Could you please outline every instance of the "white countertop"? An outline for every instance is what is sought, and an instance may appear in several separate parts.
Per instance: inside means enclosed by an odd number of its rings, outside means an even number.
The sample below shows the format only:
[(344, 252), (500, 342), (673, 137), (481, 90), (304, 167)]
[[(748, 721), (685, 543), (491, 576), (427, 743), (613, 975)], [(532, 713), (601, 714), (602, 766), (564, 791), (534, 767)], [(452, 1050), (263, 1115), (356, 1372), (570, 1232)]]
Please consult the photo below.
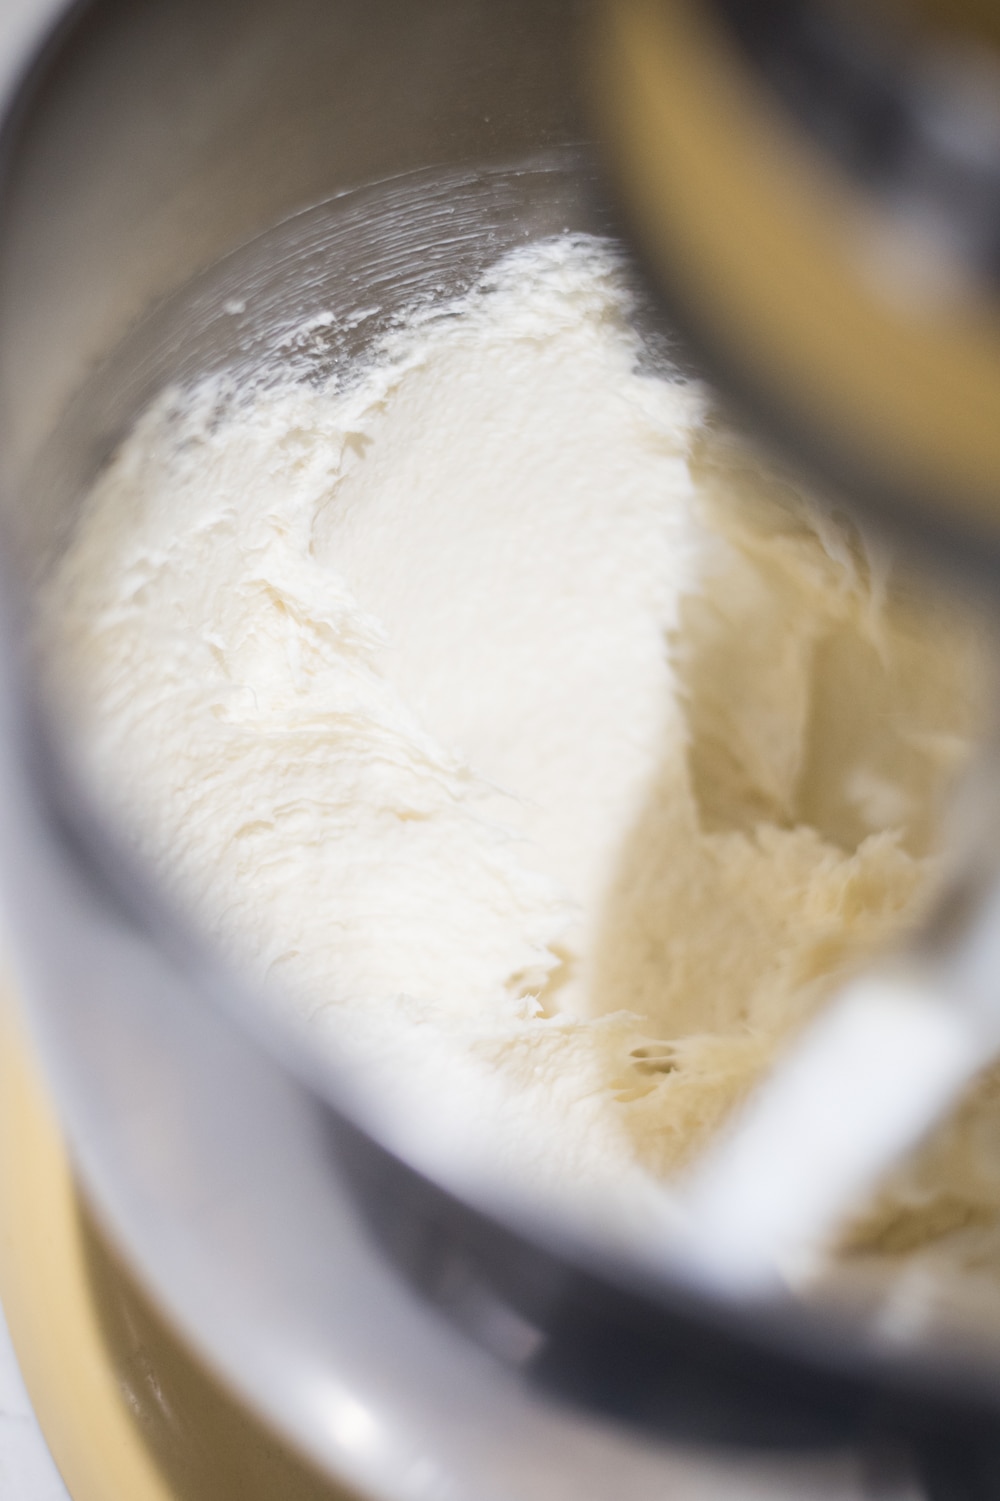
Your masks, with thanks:
[[(67, 1501), (68, 1495), (41, 1436), (19, 1373), (4, 1321), (0, 1312), (0, 1497), (10, 1501)], [(61, 8), (62, 0), (0, 0), (0, 97), (4, 96), (19, 72), (35, 37), (42, 32), (49, 18)]]
[(0, 1496), (7, 1501), (68, 1501), (68, 1494), (52, 1461), (33, 1415), (2, 1317), (0, 1312)]

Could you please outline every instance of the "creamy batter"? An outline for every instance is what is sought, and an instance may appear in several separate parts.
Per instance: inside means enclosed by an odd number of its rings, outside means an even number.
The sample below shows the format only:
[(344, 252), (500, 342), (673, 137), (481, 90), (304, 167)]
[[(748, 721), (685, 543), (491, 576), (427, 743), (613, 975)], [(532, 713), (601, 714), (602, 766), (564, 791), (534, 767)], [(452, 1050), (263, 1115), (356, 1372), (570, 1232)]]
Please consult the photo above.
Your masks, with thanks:
[[(974, 653), (947, 609), (898, 585), (849, 527), (822, 514), (719, 418), (699, 384), (646, 372), (615, 251), (579, 236), (519, 250), (462, 301), (418, 316), (374, 351), (370, 363), (321, 388), (279, 380), (234, 393), (223, 381), (164, 395), (143, 417), (88, 497), (73, 538), (47, 583), (44, 647), (85, 766), (125, 831), (170, 890), (321, 1047), (364, 1067), (424, 1136), (628, 1232), (657, 1218), (666, 1182), (694, 1155), (833, 984), (916, 920), (934, 874), (929, 858), (942, 792), (966, 751), (976, 687)], [(1000, 1186), (967, 1133), (900, 1180), (861, 1235), (887, 1244), (931, 1204), (939, 1234), (1000, 1202)]]

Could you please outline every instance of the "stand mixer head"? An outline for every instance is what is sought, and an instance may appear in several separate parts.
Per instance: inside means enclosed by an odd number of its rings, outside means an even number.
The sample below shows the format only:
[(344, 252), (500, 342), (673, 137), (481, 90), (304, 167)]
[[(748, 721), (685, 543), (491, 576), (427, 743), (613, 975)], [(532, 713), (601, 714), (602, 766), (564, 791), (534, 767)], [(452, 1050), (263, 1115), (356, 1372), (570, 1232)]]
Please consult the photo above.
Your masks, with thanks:
[(976, 0), (947, 5), (862, 6), (791, 0), (627, 0), (602, 9), (591, 62), (594, 91), (620, 200), (647, 268), (712, 375), (745, 405), (755, 421), (864, 512), (985, 578), (1000, 564), (1000, 38), (995, 9)]

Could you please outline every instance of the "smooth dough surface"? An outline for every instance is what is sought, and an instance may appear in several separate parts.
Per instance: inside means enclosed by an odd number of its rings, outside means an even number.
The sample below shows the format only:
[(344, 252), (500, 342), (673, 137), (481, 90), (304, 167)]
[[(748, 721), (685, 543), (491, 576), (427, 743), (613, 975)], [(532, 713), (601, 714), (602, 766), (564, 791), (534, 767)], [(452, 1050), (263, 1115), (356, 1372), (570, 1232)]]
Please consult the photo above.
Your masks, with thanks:
[[(720, 420), (700, 385), (645, 370), (617, 253), (598, 242), (572, 236), (517, 251), (459, 303), (419, 314), (375, 351), (369, 365), (321, 388), (278, 380), (237, 392), (220, 382), (164, 395), (143, 417), (88, 496), (72, 540), (48, 579), (42, 629), (45, 656), (88, 776), (169, 890), (323, 1047), (362, 1066), (423, 1134), (626, 1233), (656, 1220), (664, 1183), (690, 1160), (833, 984), (915, 921), (933, 878), (932, 846), (944, 788), (965, 754), (975, 715), (975, 653), (948, 609), (900, 586), (848, 526), (827, 518)], [(866, 1246), (885, 1246), (937, 1212), (945, 1230), (1000, 1203), (989, 1131), (1000, 1132), (993, 1104), (901, 1178), (859, 1234)]]

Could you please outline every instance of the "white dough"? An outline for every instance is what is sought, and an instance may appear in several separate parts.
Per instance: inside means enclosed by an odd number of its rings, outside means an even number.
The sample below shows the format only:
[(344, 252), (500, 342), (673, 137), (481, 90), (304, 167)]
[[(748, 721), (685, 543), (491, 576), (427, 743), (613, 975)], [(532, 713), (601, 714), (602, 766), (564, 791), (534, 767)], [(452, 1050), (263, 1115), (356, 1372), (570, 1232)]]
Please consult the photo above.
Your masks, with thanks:
[(973, 656), (944, 607), (910, 599), (887, 579), (850, 530), (825, 519), (717, 419), (700, 385), (644, 373), (615, 251), (572, 236), (517, 251), (460, 304), (420, 316), (376, 351), (368, 367), (322, 389), (286, 381), (234, 394), (218, 383), (164, 396), (147, 412), (97, 483), (47, 587), (43, 645), (85, 767), (114, 815), (178, 901), (325, 1047), (368, 1068), (422, 1135), (622, 1230), (657, 1218), (664, 1184), (691, 1157), (836, 980), (913, 921), (926, 892), (939, 798), (972, 730)]

